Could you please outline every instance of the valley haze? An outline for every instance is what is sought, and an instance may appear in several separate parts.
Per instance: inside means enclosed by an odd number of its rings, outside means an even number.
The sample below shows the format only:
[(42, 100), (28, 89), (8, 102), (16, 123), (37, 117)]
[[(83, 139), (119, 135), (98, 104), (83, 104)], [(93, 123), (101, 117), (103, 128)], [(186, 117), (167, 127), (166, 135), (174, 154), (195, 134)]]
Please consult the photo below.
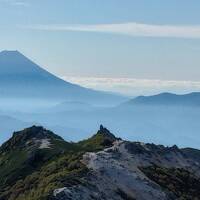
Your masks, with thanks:
[(1, 143), (8, 139), (12, 132), (35, 124), (42, 125), (54, 131), (63, 137), (68, 140), (77, 141), (90, 136), (101, 123), (108, 127), (119, 136), (125, 139), (148, 142), (153, 142), (159, 144), (174, 145), (174, 140), (179, 147), (194, 147), (199, 148), (199, 140), (197, 136), (200, 129), (200, 126), (198, 122), (200, 106), (199, 105), (200, 93), (197, 92), (184, 95), (178, 95), (170, 93), (163, 93), (151, 96), (141, 96), (131, 99), (131, 97), (113, 93), (99, 91), (82, 87), (78, 85), (67, 82), (55, 76), (33, 62), (18, 51), (2, 51), (0, 54), (0, 89), (1, 97), (0, 101), (1, 119), (2, 124), (1, 129), (2, 134), (0, 138)]

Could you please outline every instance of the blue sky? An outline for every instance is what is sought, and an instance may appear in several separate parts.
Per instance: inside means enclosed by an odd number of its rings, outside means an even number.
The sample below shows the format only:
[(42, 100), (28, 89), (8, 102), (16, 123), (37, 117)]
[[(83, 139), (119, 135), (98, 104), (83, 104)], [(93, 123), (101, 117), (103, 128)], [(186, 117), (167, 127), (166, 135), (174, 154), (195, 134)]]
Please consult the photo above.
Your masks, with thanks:
[(17, 49), (41, 65), (48, 70), (62, 77), (97, 77), (147, 79), (185, 81), (200, 81), (200, 11), (200, 0), (127, 0), (61, 0), (57, 1), (51, 0), (0, 0), (0, 49)]

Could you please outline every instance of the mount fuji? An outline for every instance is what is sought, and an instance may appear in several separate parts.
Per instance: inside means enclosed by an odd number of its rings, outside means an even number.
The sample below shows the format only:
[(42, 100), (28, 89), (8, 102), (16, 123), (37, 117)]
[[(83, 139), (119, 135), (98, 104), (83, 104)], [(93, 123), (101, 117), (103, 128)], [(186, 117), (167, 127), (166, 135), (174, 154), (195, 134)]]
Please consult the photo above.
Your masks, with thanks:
[(86, 103), (97, 104), (99, 105), (116, 104), (125, 100), (126, 98), (119, 95), (115, 94), (108, 93), (85, 88), (65, 81), (59, 78), (47, 71), (42, 68), (33, 62), (18, 51), (2, 51), (0, 54), (0, 99), (6, 99), (6, 103), (13, 99), (26, 99), (37, 99), (44, 100), (62, 102), (71, 101), (80, 101)]

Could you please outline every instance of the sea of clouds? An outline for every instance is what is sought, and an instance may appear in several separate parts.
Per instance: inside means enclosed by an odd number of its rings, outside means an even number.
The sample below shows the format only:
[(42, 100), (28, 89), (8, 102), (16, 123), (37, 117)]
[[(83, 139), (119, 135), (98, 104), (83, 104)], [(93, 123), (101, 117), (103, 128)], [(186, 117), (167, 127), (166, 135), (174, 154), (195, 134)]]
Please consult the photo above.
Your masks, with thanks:
[(155, 80), (145, 79), (123, 78), (113, 78), (91, 77), (68, 77), (64, 76), (66, 77), (60, 77), (63, 79), (70, 82), (89, 88), (111, 92), (122, 93), (120, 94), (131, 96), (146, 95), (150, 95), (163, 92), (169, 92), (181, 94), (200, 91), (200, 82), (196, 81), (185, 81), (163, 80)]

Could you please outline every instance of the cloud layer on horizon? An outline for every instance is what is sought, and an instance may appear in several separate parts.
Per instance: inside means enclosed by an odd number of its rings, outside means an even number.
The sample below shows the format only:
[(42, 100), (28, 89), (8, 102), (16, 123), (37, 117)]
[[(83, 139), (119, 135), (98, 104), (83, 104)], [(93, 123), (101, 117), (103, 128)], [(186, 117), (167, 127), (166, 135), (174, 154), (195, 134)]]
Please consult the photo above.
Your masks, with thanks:
[(196, 39), (200, 38), (200, 25), (165, 25), (149, 24), (133, 22), (128, 22), (130, 23), (107, 24), (94, 24), (90, 25), (82, 24), (66, 25), (52, 24), (36, 25), (24, 26), (24, 28), (32, 29), (34, 30), (49, 31), (66, 31), (87, 32), (108, 33), (125, 35), (135, 37), (154, 37), (175, 38), (192, 38)]
[(60, 77), (63, 79), (70, 82), (81, 85), (82, 86), (94, 89), (112, 92), (115, 92), (130, 96), (149, 95), (155, 94), (163, 92), (171, 92), (180, 94), (200, 91), (200, 82), (196, 81), (189, 81), (157, 80), (144, 79), (122, 78), (108, 78), (88, 77)]

